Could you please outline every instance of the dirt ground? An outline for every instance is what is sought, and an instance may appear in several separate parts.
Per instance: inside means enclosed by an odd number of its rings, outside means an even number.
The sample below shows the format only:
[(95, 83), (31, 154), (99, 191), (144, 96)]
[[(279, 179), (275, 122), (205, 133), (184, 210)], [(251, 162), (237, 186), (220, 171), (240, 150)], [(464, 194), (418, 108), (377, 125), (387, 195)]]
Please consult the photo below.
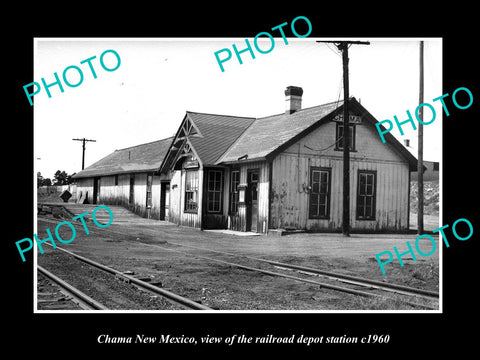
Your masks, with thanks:
[[(407, 250), (406, 240), (414, 247), (416, 234), (353, 234), (348, 238), (338, 234), (317, 234), (307, 233), (284, 236), (239, 236), (217, 232), (201, 231), (164, 222), (140, 222), (136, 225), (115, 223), (106, 229), (96, 228), (91, 221), (87, 226), (93, 231), (88, 235), (79, 229), (74, 241), (69, 244), (57, 244), (67, 249), (121, 271), (130, 271), (139, 277), (147, 278), (167, 289), (219, 310), (356, 310), (361, 309), (384, 310), (413, 309), (396, 299), (381, 302), (322, 288), (316, 286), (245, 270), (179, 253), (172, 250), (180, 250), (195, 255), (207, 256), (237, 263), (249, 264), (249, 260), (199, 250), (179, 248), (176, 244), (208, 249), (302, 265), (425, 289), (439, 291), (439, 251), (438, 236), (434, 236), (437, 250), (433, 255), (426, 257), (418, 256), (415, 262), (409, 254), (401, 257), (405, 265), (401, 267), (397, 258), (384, 267), (387, 274), (383, 275), (374, 255), (384, 251), (392, 251), (395, 245), (400, 253)], [(78, 272), (77, 265), (69, 265), (69, 261), (59, 261), (58, 250), (48, 248), (44, 254), (37, 254), (38, 263), (48, 269), (53, 267), (74, 282), (76, 278), (82, 291), (89, 292), (81, 287), (94, 280), (91, 274)], [(47, 237), (45, 230), (48, 226), (52, 231), (56, 225), (38, 221), (38, 235), (40, 239)], [(130, 300), (111, 306), (115, 309), (137, 309)], [(432, 245), (428, 243), (421, 243), (424, 252), (428, 252)], [(271, 266), (260, 265), (271, 271), (279, 271)], [(71, 234), (67, 228), (64, 238), (69, 239)], [(108, 294), (109, 290), (103, 287), (103, 292)]]

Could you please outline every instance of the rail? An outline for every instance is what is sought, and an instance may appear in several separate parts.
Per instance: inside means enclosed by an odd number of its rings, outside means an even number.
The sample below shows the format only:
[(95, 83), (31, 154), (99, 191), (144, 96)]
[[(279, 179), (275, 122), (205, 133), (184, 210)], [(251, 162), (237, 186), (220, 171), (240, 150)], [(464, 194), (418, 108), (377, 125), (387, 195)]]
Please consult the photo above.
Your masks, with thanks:
[(65, 292), (69, 294), (79, 305), (81, 307), (85, 309), (98, 310), (109, 310), (105, 306), (90, 297), (68, 283), (58, 277), (51, 272), (47, 270), (39, 265), (37, 265), (37, 270), (53, 282), (58, 286)]

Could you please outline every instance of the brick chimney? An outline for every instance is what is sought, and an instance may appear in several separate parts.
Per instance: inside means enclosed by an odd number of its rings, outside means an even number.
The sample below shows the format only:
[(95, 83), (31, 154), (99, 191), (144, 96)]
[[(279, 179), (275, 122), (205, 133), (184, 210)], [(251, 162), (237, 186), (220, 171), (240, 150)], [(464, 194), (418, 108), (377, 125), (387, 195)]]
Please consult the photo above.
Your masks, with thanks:
[(303, 90), (301, 87), (292, 86), (288, 86), (285, 91), (286, 99), (286, 114), (291, 114), (299, 110), (301, 110), (301, 106)]

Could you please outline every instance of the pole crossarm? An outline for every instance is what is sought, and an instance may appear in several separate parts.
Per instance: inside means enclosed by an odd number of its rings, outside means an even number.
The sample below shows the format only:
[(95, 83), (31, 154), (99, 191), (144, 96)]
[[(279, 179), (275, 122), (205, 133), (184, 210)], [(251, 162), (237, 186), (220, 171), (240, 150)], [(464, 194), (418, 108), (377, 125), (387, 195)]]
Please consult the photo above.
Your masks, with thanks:
[(82, 141), (82, 170), (84, 170), (85, 151), (85, 146), (86, 142), (96, 142), (96, 140), (88, 139), (84, 138), (80, 139), (75, 138), (71, 140), (78, 141)]
[(87, 138), (84, 138), (80, 139), (71, 139), (73, 140), (85, 142), (96, 142), (96, 140), (86, 139)]
[(350, 44), (359, 45), (370, 45), (370, 42), (368, 41), (353, 41), (335, 40), (318, 40), (315, 42), (322, 43), (333, 43), (338, 46), (341, 45), (346, 45)]

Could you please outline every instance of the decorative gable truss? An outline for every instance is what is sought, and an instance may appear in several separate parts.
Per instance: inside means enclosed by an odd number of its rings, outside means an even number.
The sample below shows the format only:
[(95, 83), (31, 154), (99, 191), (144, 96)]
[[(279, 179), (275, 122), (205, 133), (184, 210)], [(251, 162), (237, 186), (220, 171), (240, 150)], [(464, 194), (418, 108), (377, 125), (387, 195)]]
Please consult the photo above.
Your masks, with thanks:
[(174, 138), (160, 169), (160, 172), (166, 172), (170, 170), (180, 170), (182, 166), (182, 163), (186, 161), (192, 165), (200, 166), (200, 160), (198, 155), (195, 151), (189, 139), (193, 137), (203, 137), (200, 131), (193, 121), (189, 118), (187, 113)]

